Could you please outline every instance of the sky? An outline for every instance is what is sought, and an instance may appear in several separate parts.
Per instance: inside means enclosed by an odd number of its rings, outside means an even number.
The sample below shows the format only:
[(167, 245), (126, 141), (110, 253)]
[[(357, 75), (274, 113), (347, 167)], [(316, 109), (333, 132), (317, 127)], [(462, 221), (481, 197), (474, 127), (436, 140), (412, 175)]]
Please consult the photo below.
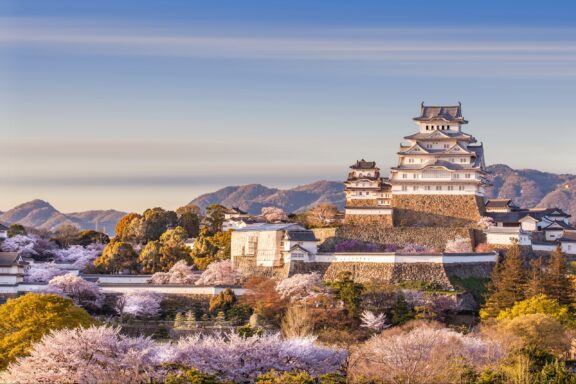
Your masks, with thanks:
[(321, 180), (344, 180), (349, 165), (361, 158), (375, 160), (384, 172), (394, 164), (401, 139), (418, 129), (411, 119), (418, 114), (421, 101), (431, 105), (452, 105), (462, 101), (463, 114), (470, 123), (464, 128), (484, 144), (488, 164), (504, 163), (516, 168), (530, 168), (560, 173), (576, 173), (576, 131), (572, 114), (576, 104), (576, 3), (568, 1), (463, 1), (285, 0), (170, 0), (164, 1), (132, 0), (2, 0), (0, 8), (0, 211), (35, 198), (47, 200), (62, 212), (101, 209), (139, 211), (156, 206), (173, 209), (204, 193), (226, 186), (255, 183), (284, 188)]

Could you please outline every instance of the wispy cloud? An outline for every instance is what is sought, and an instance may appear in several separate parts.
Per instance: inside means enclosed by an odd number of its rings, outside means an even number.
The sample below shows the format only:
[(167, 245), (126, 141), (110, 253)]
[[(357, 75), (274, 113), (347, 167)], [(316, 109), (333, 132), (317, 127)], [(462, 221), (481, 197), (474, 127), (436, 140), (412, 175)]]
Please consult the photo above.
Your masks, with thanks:
[(524, 62), (573, 63), (576, 59), (576, 44), (571, 37), (576, 36), (576, 29), (524, 29), (520, 34), (518, 30), (487, 30), (458, 28), (437, 30), (412, 28), (353, 30), (306, 31), (288, 36), (272, 32), (216, 33), (209, 35), (186, 29), (158, 33), (132, 26), (85, 25), (15, 20), (5, 20), (5, 26), (0, 36), (0, 44), (35, 47), (46, 46), (56, 49), (71, 49), (77, 52), (124, 55), (156, 55), (217, 58), (222, 57), (258, 59), (407, 61), (454, 62)]

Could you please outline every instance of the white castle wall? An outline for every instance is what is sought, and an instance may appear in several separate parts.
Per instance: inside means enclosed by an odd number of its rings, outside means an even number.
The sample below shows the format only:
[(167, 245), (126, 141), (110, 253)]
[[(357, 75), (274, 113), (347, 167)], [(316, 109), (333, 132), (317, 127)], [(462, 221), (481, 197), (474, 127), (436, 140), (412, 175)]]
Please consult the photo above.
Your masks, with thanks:
[(387, 263), (391, 264), (416, 263), (458, 264), (475, 263), (491, 263), (497, 261), (498, 255), (495, 251), (491, 253), (480, 253), (458, 254), (442, 253), (444, 254), (408, 254), (386, 253), (320, 253), (310, 258), (307, 262), (332, 263), (359, 262), (357, 263)]

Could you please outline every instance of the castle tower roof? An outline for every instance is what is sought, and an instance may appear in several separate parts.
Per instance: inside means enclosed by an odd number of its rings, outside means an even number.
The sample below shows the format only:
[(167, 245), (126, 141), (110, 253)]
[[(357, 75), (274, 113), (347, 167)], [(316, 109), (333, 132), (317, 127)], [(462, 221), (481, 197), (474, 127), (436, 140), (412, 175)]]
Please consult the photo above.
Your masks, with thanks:
[(351, 169), (377, 169), (375, 161), (367, 161), (363, 159), (362, 160), (358, 160), (354, 165), (350, 166)]
[(421, 106), (420, 115), (412, 119), (415, 121), (423, 122), (434, 121), (438, 121), (453, 122), (461, 124), (467, 124), (468, 122), (463, 118), (461, 108), (461, 103), (455, 106), (425, 106), (422, 101)]

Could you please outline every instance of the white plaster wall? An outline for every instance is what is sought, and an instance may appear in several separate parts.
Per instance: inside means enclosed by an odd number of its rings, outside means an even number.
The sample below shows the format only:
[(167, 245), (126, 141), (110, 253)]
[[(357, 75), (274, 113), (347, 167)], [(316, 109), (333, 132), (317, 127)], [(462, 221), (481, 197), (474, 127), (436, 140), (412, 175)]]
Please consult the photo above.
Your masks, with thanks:
[(576, 243), (572, 243), (564, 242), (561, 245), (561, 249), (563, 253), (572, 255), (576, 255)]

